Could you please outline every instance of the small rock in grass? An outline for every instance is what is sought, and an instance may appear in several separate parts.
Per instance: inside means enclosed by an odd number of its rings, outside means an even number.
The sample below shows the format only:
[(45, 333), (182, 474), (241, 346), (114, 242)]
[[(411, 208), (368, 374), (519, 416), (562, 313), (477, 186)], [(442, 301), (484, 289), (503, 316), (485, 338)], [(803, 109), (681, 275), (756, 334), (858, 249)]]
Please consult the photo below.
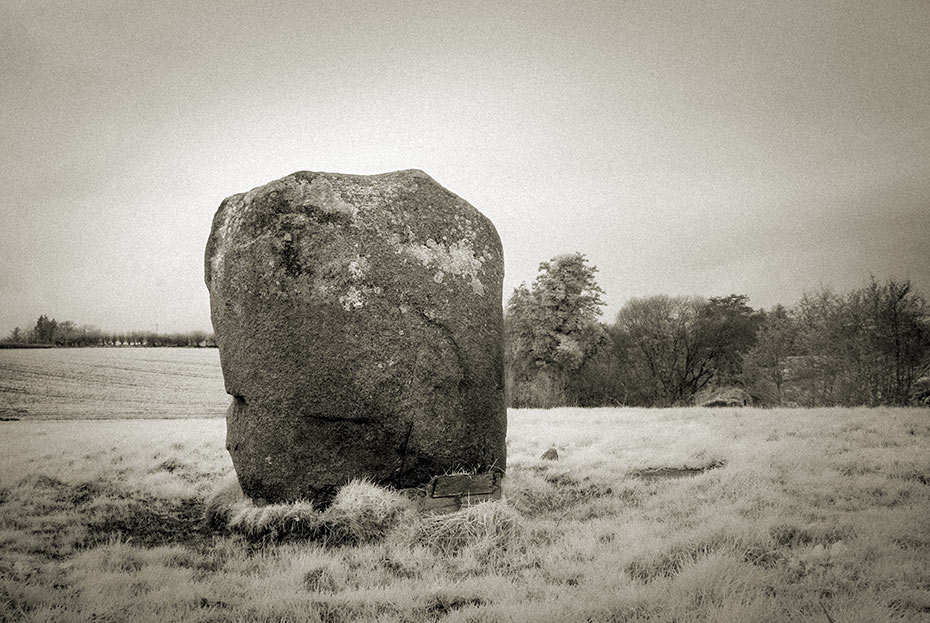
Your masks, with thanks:
[(543, 453), (541, 457), (544, 460), (549, 460), (554, 461), (560, 459), (556, 448), (551, 447)]

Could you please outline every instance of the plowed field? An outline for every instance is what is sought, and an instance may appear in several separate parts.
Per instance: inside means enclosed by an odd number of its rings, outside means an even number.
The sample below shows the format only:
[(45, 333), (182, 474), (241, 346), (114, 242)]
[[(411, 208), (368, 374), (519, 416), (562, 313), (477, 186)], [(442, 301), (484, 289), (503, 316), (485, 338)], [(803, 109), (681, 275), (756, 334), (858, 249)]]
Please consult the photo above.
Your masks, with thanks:
[(159, 348), (78, 348), (74, 349), (0, 349), (0, 418), (41, 419), (179, 418), (223, 416), (229, 400), (224, 390), (217, 349)]

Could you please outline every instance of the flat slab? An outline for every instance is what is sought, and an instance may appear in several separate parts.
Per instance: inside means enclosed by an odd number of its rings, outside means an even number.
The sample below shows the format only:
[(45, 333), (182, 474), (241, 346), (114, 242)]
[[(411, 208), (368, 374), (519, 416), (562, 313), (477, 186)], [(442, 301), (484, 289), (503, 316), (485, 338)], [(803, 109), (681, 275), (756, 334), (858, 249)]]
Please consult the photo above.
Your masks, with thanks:
[(501, 473), (495, 472), (487, 472), (478, 474), (456, 474), (433, 477), (426, 487), (404, 490), (406, 494), (415, 500), (418, 507), (422, 512), (441, 513), (454, 512), (471, 505), (481, 502), (502, 499)]
[(429, 497), (436, 498), (456, 497), (478, 495), (490, 495), (500, 490), (499, 478), (497, 473), (490, 472), (488, 473), (470, 475), (464, 474), (441, 476), (434, 477), (431, 481), (429, 487)]

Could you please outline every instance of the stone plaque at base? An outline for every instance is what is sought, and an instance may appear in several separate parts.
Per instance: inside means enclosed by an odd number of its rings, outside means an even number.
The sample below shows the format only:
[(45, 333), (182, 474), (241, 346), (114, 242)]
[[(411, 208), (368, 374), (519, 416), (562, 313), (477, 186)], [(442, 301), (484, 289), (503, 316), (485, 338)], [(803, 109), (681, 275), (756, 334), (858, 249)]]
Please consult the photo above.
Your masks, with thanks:
[(500, 500), (502, 495), (501, 474), (497, 472), (487, 472), (479, 474), (456, 474), (433, 477), (425, 488), (407, 490), (408, 495), (413, 496), (420, 510), (427, 512), (444, 513), (454, 512), (476, 503), (492, 500)]

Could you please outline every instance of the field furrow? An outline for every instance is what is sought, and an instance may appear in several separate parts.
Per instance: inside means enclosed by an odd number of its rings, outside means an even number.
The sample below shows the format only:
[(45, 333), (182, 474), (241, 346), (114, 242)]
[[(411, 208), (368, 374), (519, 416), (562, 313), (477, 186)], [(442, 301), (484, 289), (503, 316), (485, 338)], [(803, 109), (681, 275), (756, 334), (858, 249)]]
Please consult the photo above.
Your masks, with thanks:
[(160, 418), (214, 417), (223, 415), (228, 403), (219, 366), (218, 352), (214, 349), (97, 348), (83, 349), (0, 350), (0, 416), (47, 419), (92, 419), (149, 417)]

